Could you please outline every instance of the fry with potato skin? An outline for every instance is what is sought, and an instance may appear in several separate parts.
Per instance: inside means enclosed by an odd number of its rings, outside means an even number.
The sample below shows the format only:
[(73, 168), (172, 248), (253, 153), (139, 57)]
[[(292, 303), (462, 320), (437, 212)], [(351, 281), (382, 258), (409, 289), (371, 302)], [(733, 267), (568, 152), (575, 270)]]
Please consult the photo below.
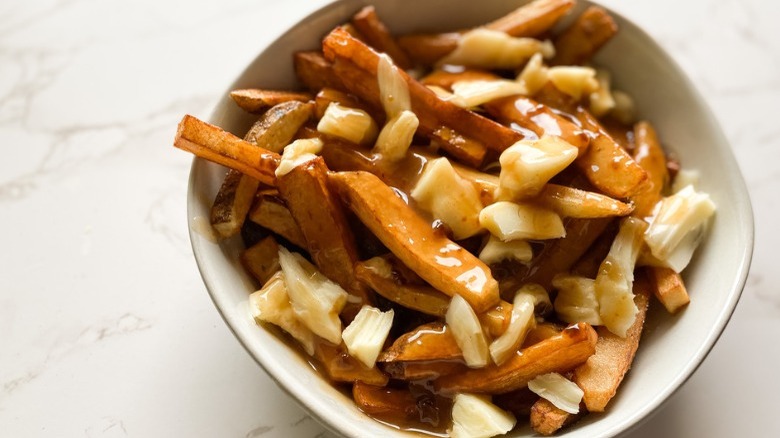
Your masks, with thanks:
[(336, 187), (343, 201), (358, 217), (402, 262), (437, 289), (451, 296), (459, 293), (478, 312), (487, 310), (499, 302), (497, 282), (493, 279), (490, 268), (473, 255), (443, 235), (433, 230), (428, 222), (416, 214), (393, 190), (374, 175), (366, 172), (338, 172), (329, 175), (330, 182)]
[(531, 380), (538, 375), (553, 372), (566, 372), (585, 362), (595, 351), (597, 334), (588, 323), (578, 323), (563, 330), (560, 334), (523, 349), (517, 354), (499, 366), (493, 365), (478, 369), (471, 369), (462, 373), (445, 376), (434, 381), (434, 388), (445, 393), (463, 392), (500, 394), (523, 388)]
[(388, 376), (382, 372), (376, 367), (369, 368), (346, 352), (346, 347), (342, 344), (338, 346), (329, 343), (324, 340), (316, 344), (314, 355), (318, 362), (322, 370), (331, 381), (348, 383), (363, 382), (370, 385), (379, 386), (386, 386), (389, 380)]
[(421, 361), (448, 360), (462, 358), (462, 354), (449, 327), (442, 322), (435, 322), (422, 325), (409, 332), (402, 335), (395, 340), (392, 345), (383, 351), (378, 358), (378, 362)]
[(393, 276), (387, 277), (381, 274), (373, 263), (372, 260), (356, 263), (355, 268), (356, 278), (372, 289), (378, 294), (387, 299), (410, 309), (430, 315), (443, 317), (446, 313), (449, 302), (449, 297), (435, 289), (426, 285), (404, 284)]
[(397, 43), (385, 25), (379, 18), (373, 6), (366, 6), (353, 16), (351, 23), (363, 37), (366, 42), (377, 51), (387, 53), (398, 67), (405, 70), (413, 67), (413, 63), (405, 52)]
[(253, 202), (255, 193), (259, 186), (259, 181), (235, 170), (229, 169), (213, 203), (210, 213), (210, 222), (213, 228), (221, 238), (228, 238), (239, 233)]
[[(440, 99), (429, 89), (403, 72), (400, 72), (409, 89), (412, 109), (420, 120), (420, 126), (433, 133), (440, 127), (445, 126), (453, 129), (457, 127), (459, 133), (499, 152), (523, 138), (520, 134), (478, 114)], [(376, 78), (379, 59), (379, 55), (367, 46), (340, 29), (335, 29), (322, 41), (325, 58), (332, 61), (339, 59), (349, 60), (358, 68), (372, 77)], [(375, 102), (379, 96), (365, 96), (355, 90), (350, 90), (365, 100)], [(348, 87), (352, 85), (352, 81), (344, 81), (344, 85)]]
[(540, 138), (545, 135), (556, 135), (578, 149), (578, 155), (585, 154), (589, 144), (589, 139), (586, 133), (579, 127), (554, 112), (550, 107), (523, 96), (509, 96), (509, 97), (497, 99), (484, 105), (487, 112), (506, 125), (511, 126), (515, 124), (520, 127), (531, 131)]
[(304, 235), (284, 202), (276, 191), (263, 191), (257, 194), (255, 202), (249, 214), (249, 219), (253, 222), (264, 227), (282, 237), (291, 243), (301, 248), (306, 249), (306, 243)]
[(634, 211), (634, 206), (614, 199), (605, 195), (560, 185), (548, 183), (534, 200), (540, 205), (553, 210), (562, 217), (583, 218), (595, 218), (625, 216)]
[(598, 120), (569, 96), (560, 91), (549, 82), (535, 96), (536, 100), (558, 110), (566, 112), (576, 117), (583, 129), (590, 131), (592, 136), (588, 149), (576, 159), (576, 165), (594, 187), (606, 195), (619, 199), (628, 199), (639, 191), (647, 178), (647, 172), (635, 162), (631, 156), (611, 137)]
[(551, 61), (551, 65), (580, 65), (589, 61), (595, 53), (617, 33), (618, 28), (613, 18), (602, 8), (595, 6), (591, 6), (583, 12), (571, 26), (565, 30), (555, 39), (556, 55)]
[(275, 239), (271, 235), (267, 237), (250, 247), (241, 252), (239, 259), (244, 268), (257, 279), (260, 284), (265, 284), (273, 274), (281, 270), (278, 258), (279, 247)]
[(675, 314), (690, 302), (689, 296), (681, 275), (670, 268), (660, 267), (650, 267), (648, 270), (653, 281), (653, 291), (655, 296), (664, 306), (670, 314)]
[[(503, 32), (515, 37), (535, 37), (542, 34), (548, 30), (564, 15), (571, 9), (575, 2), (571, 0), (538, 0), (524, 5), (504, 16), (485, 25), (487, 29)], [(451, 32), (435, 34), (414, 34), (401, 36), (397, 42), (418, 62), (425, 65), (433, 65), (457, 47), (461, 36), (461, 32)]]
[(647, 172), (648, 178), (640, 191), (632, 197), (632, 201), (636, 205), (635, 216), (643, 218), (651, 215), (655, 206), (661, 199), (663, 191), (669, 181), (669, 176), (666, 164), (666, 157), (652, 125), (647, 120), (635, 124), (634, 131), (635, 146), (633, 158), (635, 162)]
[(322, 158), (318, 157), (296, 167), (286, 174), (278, 178), (277, 186), (293, 217), (303, 233), (308, 251), (314, 263), (325, 276), (342, 286), (347, 291), (362, 298), (361, 304), (371, 304), (373, 300), (369, 291), (355, 276), (354, 265), (359, 259), (356, 242), (339, 200), (329, 187), (327, 174), (328, 170)]
[(276, 183), (275, 170), (280, 160), (280, 154), (265, 149), (243, 140), (220, 128), (202, 121), (190, 115), (185, 115), (179, 124), (174, 142), (175, 147), (190, 152), (199, 157), (231, 168), (256, 179), (262, 183), (272, 186)]
[(308, 102), (312, 99), (312, 95), (308, 93), (302, 92), (262, 89), (253, 88), (249, 89), (239, 89), (231, 91), (230, 96), (238, 106), (248, 112), (258, 114), (269, 108), (282, 103), (290, 101)]
[(590, 246), (607, 227), (612, 220), (611, 218), (599, 218), (597, 219), (570, 219), (565, 224), (566, 236), (551, 242), (534, 258), (528, 271), (522, 280), (522, 283), (532, 282), (542, 285), (546, 290), (550, 290), (552, 279), (558, 272), (566, 272), (587, 250)]
[(634, 358), (644, 326), (651, 290), (650, 280), (644, 270), (639, 270), (636, 275), (633, 288), (635, 296), (634, 301), (638, 309), (633, 325), (627, 330), (626, 337), (622, 338), (612, 333), (604, 326), (598, 328), (598, 340), (596, 344), (595, 352), (586, 362), (575, 369), (573, 381), (584, 391), (583, 401), (590, 412), (603, 412), (607, 404), (614, 396), (626, 373), (629, 369)]
[(571, 414), (557, 407), (547, 400), (543, 398), (539, 398), (532, 406), (530, 412), (530, 422), (533, 430), (543, 436), (549, 436), (553, 435), (562, 428), (578, 420), (584, 413), (581, 408), (579, 414)]
[(331, 62), (325, 59), (322, 53), (317, 51), (308, 51), (294, 53), (294, 67), (298, 80), (311, 91), (315, 93), (319, 92), (322, 88), (330, 88), (343, 89), (342, 81), (340, 77), (335, 73)]

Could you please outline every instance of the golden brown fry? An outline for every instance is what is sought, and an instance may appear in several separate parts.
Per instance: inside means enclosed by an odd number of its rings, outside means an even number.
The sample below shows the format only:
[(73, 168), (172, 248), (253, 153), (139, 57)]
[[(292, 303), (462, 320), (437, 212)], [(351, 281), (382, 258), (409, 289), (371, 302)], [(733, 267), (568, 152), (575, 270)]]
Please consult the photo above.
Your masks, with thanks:
[(669, 176), (666, 164), (666, 157), (654, 130), (649, 122), (643, 121), (636, 124), (634, 128), (635, 136), (635, 142), (634, 161), (647, 172), (648, 178), (639, 192), (632, 197), (632, 201), (636, 205), (635, 216), (643, 218), (651, 215), (656, 203), (661, 199), (663, 191), (669, 181)]
[(471, 369), (462, 373), (445, 376), (434, 381), (434, 388), (447, 393), (460, 392), (487, 393), (500, 394), (520, 389), (526, 386), (528, 382), (538, 375), (553, 372), (566, 372), (585, 362), (594, 352), (597, 339), (596, 333), (590, 325), (585, 323), (579, 323), (566, 328), (558, 335), (521, 350), (521, 354), (517, 354), (499, 366), (493, 365), (477, 369)]
[(582, 13), (575, 22), (555, 39), (556, 55), (551, 61), (551, 65), (580, 65), (589, 61), (595, 53), (617, 33), (618, 28), (613, 18), (602, 8), (595, 6), (591, 6)]
[(405, 418), (410, 420), (414, 420), (418, 413), (416, 397), (406, 388), (402, 389), (382, 387), (367, 384), (358, 381), (353, 386), (352, 390), (353, 398), (358, 407), (364, 412), (370, 415), (391, 416), (394, 418)]
[(562, 217), (583, 218), (596, 218), (620, 216), (625, 216), (631, 213), (634, 209), (633, 205), (622, 202), (601, 194), (555, 184), (546, 184), (535, 200), (538, 204), (553, 210)]
[(539, 137), (546, 135), (557, 135), (579, 149), (578, 155), (583, 155), (588, 148), (589, 139), (586, 133), (578, 126), (558, 114), (550, 107), (523, 96), (508, 96), (485, 104), (484, 108), (493, 116), (505, 125), (512, 125), (532, 132)]
[(484, 330), (493, 337), (499, 337), (504, 333), (510, 324), (513, 307), (511, 303), (501, 300), (498, 305), (497, 305), (485, 312), (478, 314), (479, 321)]
[(240, 260), (245, 269), (257, 279), (260, 284), (265, 284), (274, 273), (280, 270), (280, 265), (278, 259), (279, 246), (276, 241), (272, 236), (268, 236), (257, 243), (241, 252), (240, 256)]
[(530, 412), (530, 422), (534, 431), (544, 436), (550, 436), (554, 434), (562, 428), (576, 421), (584, 414), (583, 409), (577, 414), (571, 414), (558, 408), (549, 401), (543, 398), (539, 398), (532, 406)]
[(642, 185), (647, 178), (647, 173), (610, 137), (606, 134), (600, 134), (590, 141), (590, 146), (584, 155), (578, 157), (575, 163), (593, 185), (602, 192), (610, 196), (621, 199), (629, 198), (640, 190)]
[(575, 0), (536, 0), (519, 8), (507, 15), (485, 25), (486, 28), (503, 32), (516, 37), (534, 37), (542, 34), (547, 31), (574, 6)]
[(221, 238), (228, 238), (239, 233), (254, 199), (254, 195), (259, 186), (259, 181), (254, 178), (245, 175), (233, 169), (229, 169), (213, 203), (210, 214), (210, 221), (213, 228)]
[(645, 272), (638, 270), (635, 279), (633, 289), (635, 296), (634, 300), (638, 310), (634, 324), (628, 329), (625, 339), (613, 334), (603, 326), (598, 328), (598, 341), (596, 345), (596, 352), (582, 365), (575, 369), (573, 381), (584, 391), (583, 400), (589, 412), (603, 412), (607, 404), (614, 396), (633, 360), (638, 346), (645, 320), (651, 289), (650, 281)]
[(542, 251), (534, 258), (527, 274), (522, 280), (522, 284), (529, 282), (538, 283), (549, 291), (551, 287), (552, 278), (558, 273), (567, 271), (585, 252), (611, 222), (612, 218), (601, 218), (597, 219), (571, 219), (565, 222), (566, 237), (548, 243)]
[(363, 300), (360, 304), (371, 304), (373, 300), (369, 291), (355, 276), (354, 264), (359, 260), (357, 246), (341, 204), (328, 185), (328, 170), (321, 156), (297, 166), (288, 173), (278, 178), (277, 186), (293, 217), (303, 233), (308, 251), (314, 263), (325, 276), (342, 286), (347, 291), (358, 296)]
[(351, 23), (363, 37), (365, 42), (370, 46), (379, 52), (387, 53), (392, 59), (396, 65), (405, 70), (413, 67), (413, 63), (405, 52), (397, 43), (383, 22), (380, 21), (373, 6), (366, 6), (353, 16)]
[(487, 266), (476, 257), (442, 234), (433, 230), (430, 224), (415, 213), (393, 190), (374, 175), (366, 172), (339, 172), (330, 174), (330, 182), (335, 185), (344, 202), (396, 257), (435, 288), (449, 295), (460, 294), (478, 312), (485, 311), (499, 302), (498, 285)]
[(275, 170), (278, 165), (280, 158), (279, 154), (265, 149), (243, 140), (220, 128), (202, 121), (190, 115), (185, 115), (179, 124), (173, 146), (189, 152), (199, 157), (228, 167), (254, 178), (267, 185), (273, 186), (275, 182)]
[(613, 221), (607, 228), (587, 250), (571, 269), (572, 274), (594, 279), (597, 275), (601, 264), (608, 254), (618, 230), (617, 221)]
[(297, 52), (294, 56), (294, 66), (296, 75), (303, 85), (311, 91), (315, 93), (324, 88), (330, 88), (343, 89), (342, 81), (332, 68), (332, 63), (326, 60), (320, 52), (311, 51), (309, 52)]
[(396, 339), (392, 345), (381, 353), (378, 359), (379, 362), (416, 361), (425, 361), (457, 359), (462, 357), (462, 353), (447, 325), (440, 321), (422, 325)]
[(384, 372), (394, 379), (409, 381), (415, 381), (435, 379), (443, 376), (465, 371), (467, 368), (462, 359), (449, 361), (397, 361), (382, 363), (381, 366)]
[(312, 102), (289, 101), (274, 106), (263, 114), (258, 122), (251, 129), (247, 135), (254, 137), (254, 143), (261, 147), (271, 151), (279, 153), (287, 145), (292, 141), (295, 135), (302, 126), (313, 117), (315, 108)]
[(650, 267), (648, 270), (653, 280), (653, 291), (656, 297), (664, 306), (669, 313), (674, 314), (689, 303), (690, 299), (682, 277), (672, 269), (661, 267)]
[(258, 193), (254, 206), (249, 214), (249, 218), (252, 222), (256, 223), (286, 239), (291, 243), (301, 248), (306, 249), (306, 244), (305, 237), (284, 202), (274, 190)]
[(319, 367), (332, 382), (346, 382), (350, 383), (363, 382), (370, 385), (379, 386), (386, 386), (389, 380), (388, 376), (382, 372), (376, 367), (368, 368), (361, 362), (348, 354), (344, 345), (336, 346), (323, 341), (317, 344), (315, 348), (315, 357), (319, 363)]
[[(226, 238), (238, 234), (254, 199), (255, 194), (259, 186), (258, 180), (232, 169), (228, 173), (212, 207), (210, 219), (213, 227), (221, 237)], [(246, 135), (245, 140), (267, 150), (274, 152), (280, 152), (290, 142), (297, 131), (313, 114), (313, 104), (294, 101), (288, 101), (276, 105), (264, 113), (250, 129)]]
[(366, 261), (357, 263), (355, 267), (356, 278), (371, 288), (378, 294), (391, 301), (413, 310), (430, 315), (443, 317), (446, 313), (450, 301), (449, 297), (428, 285), (406, 284), (402, 282), (398, 276), (393, 274), (389, 263), (381, 258), (377, 257)]
[(541, 322), (543, 323), (536, 324), (535, 327), (531, 328), (526, 336), (522, 345), (523, 349), (547, 339), (560, 334), (564, 327), (562, 327), (556, 324), (548, 322)]
[(250, 113), (260, 113), (265, 110), (278, 104), (290, 101), (295, 101), (306, 102), (312, 100), (312, 95), (308, 93), (302, 92), (287, 91), (260, 89), (239, 89), (230, 92), (230, 96), (238, 106)]
[[(522, 6), (506, 15), (484, 26), (489, 29), (504, 32), (515, 37), (535, 37), (547, 31), (564, 15), (569, 11), (574, 4), (574, 0), (538, 0)], [(461, 33), (457, 32), (429, 34), (416, 34), (401, 36), (398, 42), (414, 60), (425, 65), (433, 65), (456, 48), (459, 42)]]
[[(400, 72), (409, 87), (412, 109), (418, 117), (424, 132), (432, 133), (444, 126), (453, 129), (457, 127), (458, 133), (500, 152), (522, 138), (520, 134), (491, 120), (439, 98), (429, 89), (403, 72)], [(378, 54), (340, 29), (335, 29), (323, 40), (323, 48), (326, 59), (333, 60), (337, 59), (348, 60), (357, 68), (366, 73), (372, 78), (371, 82), (375, 82), (379, 58)], [(352, 89), (353, 82), (344, 80), (344, 85), (359, 97), (368, 102), (378, 102), (378, 96), (376, 92), (370, 95), (364, 90)]]
[(576, 117), (583, 129), (590, 131), (594, 135), (586, 152), (578, 157), (575, 163), (580, 170), (594, 187), (606, 195), (620, 199), (626, 199), (638, 192), (648, 175), (619, 144), (612, 138), (594, 116), (578, 104), (569, 96), (560, 91), (549, 82), (534, 96), (538, 101), (558, 110), (570, 113)]

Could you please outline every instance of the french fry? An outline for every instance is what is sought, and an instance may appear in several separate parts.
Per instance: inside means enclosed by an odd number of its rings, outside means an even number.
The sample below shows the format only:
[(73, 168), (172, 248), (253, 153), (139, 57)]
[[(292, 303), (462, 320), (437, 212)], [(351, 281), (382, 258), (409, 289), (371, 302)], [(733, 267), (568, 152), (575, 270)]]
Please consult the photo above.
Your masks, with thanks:
[(388, 376), (380, 371), (377, 367), (368, 368), (361, 362), (348, 354), (344, 345), (336, 346), (323, 341), (318, 343), (315, 348), (315, 357), (319, 363), (321, 369), (332, 382), (344, 382), (348, 383), (363, 382), (370, 385), (379, 386), (386, 386), (389, 380)]
[(228, 238), (239, 233), (254, 199), (254, 195), (259, 186), (259, 181), (235, 170), (229, 169), (213, 203), (210, 214), (210, 222), (213, 228), (221, 238)]
[(384, 372), (388, 374), (391, 378), (406, 381), (415, 381), (435, 379), (443, 376), (465, 371), (467, 368), (464, 362), (461, 360), (447, 361), (397, 361), (382, 363), (381, 366)]
[(590, 325), (585, 323), (578, 323), (563, 330), (560, 334), (521, 350), (521, 354), (517, 354), (499, 366), (492, 365), (442, 377), (434, 381), (434, 388), (445, 393), (463, 392), (500, 394), (520, 389), (526, 386), (528, 382), (538, 375), (553, 372), (566, 372), (585, 362), (594, 352), (597, 339), (596, 333)]
[(590, 145), (585, 153), (579, 156), (575, 162), (580, 170), (594, 187), (606, 195), (620, 199), (627, 199), (639, 191), (647, 178), (647, 172), (635, 162), (631, 156), (613, 139), (601, 125), (596, 118), (553, 85), (548, 83), (534, 96), (538, 101), (558, 110), (570, 113), (576, 117), (582, 127), (595, 135), (590, 141)]
[(257, 279), (260, 284), (265, 284), (274, 273), (280, 270), (278, 258), (279, 247), (275, 239), (271, 236), (267, 236), (256, 244), (242, 251), (239, 258), (245, 269)]
[(638, 309), (634, 323), (628, 330), (625, 338), (613, 334), (605, 327), (598, 327), (598, 340), (596, 344), (595, 353), (583, 364), (575, 369), (573, 381), (584, 391), (583, 400), (589, 412), (603, 412), (606, 406), (616, 393), (617, 389), (633, 361), (639, 342), (643, 328), (652, 286), (645, 272), (639, 270), (634, 281), (633, 289), (635, 296), (634, 301)]
[[(564, 15), (569, 11), (574, 4), (574, 0), (538, 0), (522, 6), (507, 15), (483, 26), (488, 29), (503, 32), (515, 37), (534, 37), (544, 33), (548, 30)], [(411, 57), (418, 62), (425, 65), (433, 65), (457, 47), (461, 36), (460, 32), (449, 32), (451, 33), (428, 34), (416, 34), (401, 36), (398, 41)]]
[(649, 122), (643, 121), (636, 124), (634, 128), (635, 136), (635, 149), (633, 157), (635, 162), (647, 172), (648, 178), (640, 191), (631, 198), (636, 207), (634, 215), (643, 218), (651, 215), (655, 206), (662, 196), (663, 191), (669, 182), (669, 175), (666, 166), (666, 157), (658, 139), (655, 131)]
[(397, 362), (447, 360), (462, 358), (462, 353), (450, 329), (441, 321), (422, 325), (396, 339), (394, 343), (380, 354), (378, 362)]
[[(401, 71), (401, 73), (409, 89), (412, 108), (420, 121), (420, 126), (424, 128), (424, 132), (434, 132), (443, 126), (453, 129), (457, 127), (458, 133), (500, 152), (522, 138), (520, 134), (478, 114), (440, 99), (430, 90)], [(342, 30), (336, 29), (323, 40), (323, 48), (326, 59), (333, 61), (337, 58), (350, 61), (354, 67), (368, 74), (375, 83), (376, 78), (379, 55), (364, 44), (356, 40)], [(368, 102), (375, 102), (379, 99), (376, 93), (366, 96), (366, 91), (355, 88), (352, 92)], [(344, 85), (348, 87), (353, 86), (352, 81), (344, 81)]]
[(385, 25), (379, 19), (373, 6), (366, 6), (353, 16), (351, 23), (364, 38), (365, 42), (379, 52), (387, 53), (400, 68), (405, 70), (413, 67), (413, 63), (409, 57), (401, 47), (397, 43)]
[(321, 52), (311, 51), (306, 52), (297, 52), (294, 56), (294, 68), (299, 81), (311, 91), (315, 93), (324, 88), (330, 88), (343, 89), (342, 81), (340, 77), (334, 72), (332, 63), (326, 60)]
[(659, 267), (648, 267), (653, 283), (653, 291), (655, 296), (664, 306), (670, 314), (675, 314), (691, 301), (681, 275), (669, 268)]
[(401, 389), (382, 387), (371, 385), (358, 381), (353, 385), (352, 392), (353, 398), (358, 407), (363, 411), (371, 415), (386, 416), (390, 416), (394, 418), (404, 418), (410, 420), (415, 420), (418, 414), (417, 403), (416, 397), (406, 388)]
[[(418, 216), (392, 189), (375, 176), (366, 172), (341, 172), (330, 174), (330, 182), (336, 187), (344, 202), (373, 233), (406, 265), (435, 288), (449, 295), (460, 294), (478, 312), (485, 311), (499, 302), (498, 285), (487, 266), (473, 255), (440, 233), (435, 232), (427, 221)], [(444, 259), (451, 262), (439, 262)]]
[[(226, 238), (238, 234), (244, 222), (260, 183), (257, 179), (232, 169), (227, 174), (222, 186), (219, 191), (211, 210), (211, 224), (221, 237)], [(246, 135), (245, 140), (267, 150), (274, 152), (280, 152), (292, 139), (298, 129), (312, 116), (313, 110), (312, 104), (307, 104), (296, 101), (288, 101), (276, 105), (264, 113), (250, 129)]]
[(555, 184), (546, 184), (542, 191), (535, 200), (541, 205), (554, 211), (563, 217), (580, 218), (597, 218), (623, 216), (630, 214), (634, 209), (633, 205), (622, 202), (601, 194)]
[(542, 285), (546, 290), (550, 290), (552, 279), (558, 272), (567, 272), (570, 268), (585, 252), (611, 222), (611, 218), (601, 218), (597, 219), (571, 219), (566, 222), (566, 236), (551, 242), (535, 257), (527, 273), (522, 280), (522, 283), (532, 282)]
[(265, 112), (260, 118), (258, 122), (252, 127), (247, 135), (253, 137), (256, 144), (261, 147), (276, 153), (280, 153), (286, 145), (290, 143), (297, 132), (305, 123), (311, 119), (314, 114), (314, 104), (310, 102), (288, 101), (276, 105)]
[(275, 182), (275, 170), (278, 165), (280, 158), (279, 154), (269, 151), (245, 141), (228, 132), (189, 115), (185, 115), (179, 124), (174, 142), (175, 147), (190, 152), (199, 157), (228, 167), (254, 178), (267, 185), (273, 186)]
[(355, 268), (356, 278), (374, 290), (378, 294), (391, 301), (413, 310), (430, 315), (443, 317), (446, 313), (450, 298), (428, 285), (405, 284), (395, 275), (384, 275), (385, 267), (377, 265), (383, 263), (390, 264), (379, 257), (367, 261), (356, 263)]
[(248, 216), (251, 221), (258, 224), (279, 235), (298, 247), (305, 249), (306, 245), (305, 237), (284, 202), (275, 191), (265, 191), (258, 194), (253, 207)]
[(325, 276), (342, 286), (346, 290), (362, 299), (361, 304), (371, 304), (373, 300), (368, 290), (355, 276), (354, 265), (358, 260), (357, 246), (344, 212), (338, 199), (328, 186), (328, 170), (323, 158), (319, 157), (296, 167), (288, 173), (278, 178), (277, 185), (279, 191), (305, 238), (306, 246), (315, 264)]
[(586, 153), (575, 161), (578, 167), (595, 187), (607, 195), (621, 199), (629, 198), (640, 190), (642, 185), (647, 178), (647, 173), (610, 137), (606, 134), (601, 134), (592, 139)]
[(580, 65), (589, 61), (595, 53), (617, 33), (618, 29), (617, 25), (609, 14), (602, 8), (595, 6), (591, 6), (582, 13), (575, 22), (555, 39), (556, 53), (550, 64), (557, 65)]
[(496, 338), (502, 335), (507, 329), (511, 321), (513, 306), (511, 303), (501, 300), (497, 305), (485, 312), (478, 314), (480, 324), (487, 333)]
[(509, 97), (497, 99), (484, 105), (486, 110), (500, 121), (506, 125), (516, 124), (520, 127), (531, 131), (539, 137), (546, 135), (557, 135), (579, 149), (578, 155), (584, 154), (588, 148), (589, 139), (586, 133), (578, 126), (562, 117), (546, 105), (536, 102), (529, 98), (522, 96), (509, 96)]
[(579, 414), (571, 414), (558, 408), (549, 401), (543, 398), (539, 398), (532, 406), (530, 412), (530, 422), (534, 431), (544, 436), (549, 436), (553, 435), (559, 430), (567, 425), (577, 421), (584, 413), (581, 408)]
[(251, 88), (253, 89), (238, 89), (230, 92), (230, 96), (239, 107), (250, 113), (260, 113), (265, 110), (279, 104), (290, 101), (308, 102), (313, 98), (311, 94), (303, 92), (271, 90)]
[(597, 276), (601, 264), (608, 254), (618, 230), (617, 221), (613, 221), (607, 228), (587, 250), (571, 269), (571, 274), (593, 279)]

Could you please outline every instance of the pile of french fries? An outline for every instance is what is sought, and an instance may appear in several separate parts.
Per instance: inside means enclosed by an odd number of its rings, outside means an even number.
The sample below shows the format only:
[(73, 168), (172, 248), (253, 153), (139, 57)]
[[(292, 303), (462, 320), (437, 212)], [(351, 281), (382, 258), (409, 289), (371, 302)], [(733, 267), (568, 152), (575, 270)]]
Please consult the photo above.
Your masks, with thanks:
[(557, 35), (550, 31), (574, 6), (574, 0), (535, 0), (481, 27), (440, 34), (392, 35), (370, 5), (324, 37), (321, 50), (294, 54), (295, 71), (306, 91), (243, 89), (230, 93), (237, 106), (260, 117), (243, 138), (187, 115), (179, 124), (174, 146), (229, 168), (212, 208), (211, 225), (221, 239), (241, 235), (247, 244), (240, 261), (261, 287), (249, 298), (257, 323), (278, 326), (334, 384), (350, 386), (355, 403), (369, 415), (404, 428), (449, 432), (451, 436), (493, 436), (509, 432), (524, 417), (538, 434), (550, 435), (589, 413), (604, 412), (634, 360), (649, 305), (654, 299), (674, 315), (690, 301), (681, 275), (716, 209), (707, 196), (695, 189), (696, 177), (665, 152), (650, 121), (636, 121), (631, 96), (611, 88), (609, 72), (589, 66), (593, 55), (618, 32), (616, 23), (601, 7), (589, 7)]

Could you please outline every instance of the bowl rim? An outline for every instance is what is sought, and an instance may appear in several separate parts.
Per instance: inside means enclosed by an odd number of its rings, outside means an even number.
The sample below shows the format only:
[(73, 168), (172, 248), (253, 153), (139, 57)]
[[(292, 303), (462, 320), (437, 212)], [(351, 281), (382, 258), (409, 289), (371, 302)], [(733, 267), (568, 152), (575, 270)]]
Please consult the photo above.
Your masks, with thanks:
[[(738, 210), (738, 220), (744, 227), (743, 231), (746, 242), (739, 256), (740, 263), (735, 277), (729, 289), (728, 300), (718, 313), (716, 321), (692, 358), (675, 378), (653, 397), (652, 401), (608, 430), (606, 436), (615, 436), (635, 431), (654, 416), (660, 409), (692, 376), (701, 365), (715, 345), (730, 321), (745, 287), (751, 264), (754, 247), (755, 230), (753, 210), (745, 180), (734, 156), (733, 148), (723, 132), (721, 126), (701, 92), (679, 65), (659, 43), (641, 27), (619, 12), (592, 0), (579, 0), (585, 5), (596, 4), (604, 8), (621, 23), (621, 29), (626, 24), (662, 57), (664, 63), (684, 80), (684, 87), (688, 89), (710, 125), (718, 127), (715, 133), (727, 147), (721, 152), (727, 155), (732, 164), (730, 171), (735, 173), (739, 186), (734, 189), (744, 196), (744, 206)], [(197, 168), (204, 160), (194, 157), (191, 164), (187, 192), (187, 211), (190, 242), (198, 270), (211, 299), (221, 317), (241, 345), (282, 391), (291, 396), (295, 403), (333, 433), (340, 435), (358, 436), (359, 430), (354, 428), (344, 428), (344, 423), (332, 420), (320, 404), (309, 404), (302, 401), (308, 396), (296, 387), (282, 383), (291, 377), (277, 361), (267, 361), (255, 353), (247, 340), (239, 333), (237, 326), (243, 322), (237, 320), (224, 309), (217, 292), (219, 285), (205, 258), (201, 233), (189, 224), (189, 220), (194, 217), (195, 204), (200, 201), (194, 191)], [(374, 4), (379, 0), (332, 0), (314, 10), (279, 32), (265, 44), (258, 47), (257, 53), (241, 71), (213, 105), (207, 120), (212, 123), (217, 118), (222, 99), (234, 89), (242, 77), (246, 76), (253, 63), (262, 53), (285, 37), (288, 33), (332, 9), (345, 6)]]

